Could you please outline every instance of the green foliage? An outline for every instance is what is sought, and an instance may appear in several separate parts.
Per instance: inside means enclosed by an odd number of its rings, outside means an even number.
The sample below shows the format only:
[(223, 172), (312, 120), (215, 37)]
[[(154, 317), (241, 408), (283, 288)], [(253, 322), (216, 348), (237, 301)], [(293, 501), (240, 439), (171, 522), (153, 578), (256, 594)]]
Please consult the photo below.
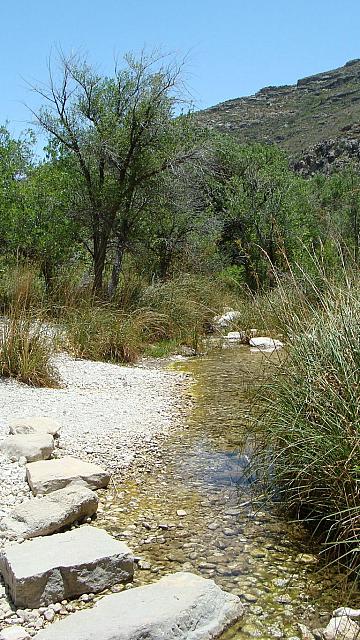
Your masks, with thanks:
[(221, 253), (229, 266), (236, 266), (242, 269), (244, 274), (244, 283), (252, 290), (258, 290), (265, 286), (273, 285), (275, 273), (286, 273), (289, 269), (289, 264), (300, 260), (303, 244), (314, 250), (314, 244), (319, 241), (318, 236), (321, 232), (317, 219), (316, 203), (313, 197), (311, 184), (290, 171), (285, 154), (275, 147), (255, 145), (243, 148), (231, 141), (227, 140), (218, 146), (218, 176), (213, 185), (214, 212), (221, 218), (223, 226), (218, 244)]
[(145, 348), (144, 355), (148, 357), (157, 358), (165, 358), (175, 353), (178, 353), (179, 347), (178, 341), (175, 339), (170, 339), (166, 340), (161, 340), (153, 344), (150, 344)]
[(178, 65), (165, 62), (162, 56), (143, 56), (138, 59), (128, 55), (122, 68), (116, 67), (111, 77), (101, 76), (77, 55), (61, 59), (61, 77), (57, 87), (51, 79), (49, 88), (39, 92), (48, 101), (38, 114), (38, 122), (50, 136), (54, 147), (58, 146), (61, 155), (67, 155), (75, 165), (77, 201), (76, 216), (82, 223), (82, 239), (92, 255), (94, 270), (94, 290), (98, 295), (102, 293), (104, 271), (108, 258), (114, 259), (109, 285), (109, 298), (113, 297), (116, 291), (124, 254), (136, 237), (139, 241), (139, 229), (143, 229), (144, 216), (148, 215), (157, 178), (164, 173), (173, 173), (174, 169), (191, 160), (197, 141), (196, 131), (188, 114), (174, 118), (174, 111), (179, 102), (177, 91), (180, 69)]
[(104, 306), (86, 306), (82, 308), (70, 310), (65, 319), (65, 325), (67, 336), (67, 347), (77, 356), (94, 360), (101, 360), (115, 362), (132, 362), (136, 360), (142, 348), (143, 338), (142, 334), (144, 318), (137, 317), (137, 314), (125, 314)]

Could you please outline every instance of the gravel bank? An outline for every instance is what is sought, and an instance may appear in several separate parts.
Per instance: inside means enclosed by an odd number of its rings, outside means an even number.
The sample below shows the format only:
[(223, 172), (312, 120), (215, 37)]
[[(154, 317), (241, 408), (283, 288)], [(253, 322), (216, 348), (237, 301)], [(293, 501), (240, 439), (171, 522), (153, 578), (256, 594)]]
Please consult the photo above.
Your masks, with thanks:
[[(180, 390), (184, 385), (185, 376), (181, 373), (136, 367), (123, 367), (106, 363), (74, 359), (62, 353), (54, 359), (64, 387), (60, 389), (44, 389), (32, 388), (12, 380), (0, 380), (0, 442), (8, 433), (8, 423), (11, 418), (40, 415), (57, 418), (62, 425), (57, 456), (68, 454), (96, 462), (114, 473), (125, 469), (136, 455), (146, 451), (158, 437), (166, 434), (180, 417), (183, 400)], [(30, 494), (24, 479), (24, 467), (16, 463), (12, 463), (0, 453), (0, 517), (7, 514), (15, 504), (20, 502)]]

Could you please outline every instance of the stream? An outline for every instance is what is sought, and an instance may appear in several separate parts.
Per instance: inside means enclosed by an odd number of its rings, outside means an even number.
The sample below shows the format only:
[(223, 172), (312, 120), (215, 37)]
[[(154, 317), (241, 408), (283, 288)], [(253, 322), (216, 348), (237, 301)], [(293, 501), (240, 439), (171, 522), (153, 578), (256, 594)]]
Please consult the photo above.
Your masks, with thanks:
[(269, 370), (269, 362), (278, 355), (252, 353), (248, 347), (238, 346), (226, 349), (215, 349), (203, 357), (190, 359), (175, 367), (191, 375), (193, 380), (189, 387), (191, 401), (182, 424), (154, 450), (136, 462), (105, 496), (98, 514), (97, 524), (128, 544), (140, 559), (133, 584), (125, 588), (153, 582), (164, 574), (182, 570), (194, 572), (212, 579), (224, 589), (240, 596), (245, 608), (244, 617), (221, 636), (222, 640), (243, 640), (251, 638), (301, 638), (297, 622), (312, 628), (324, 627), (330, 619), (332, 610), (349, 602), (355, 607), (360, 597), (344, 575), (337, 573), (335, 567), (326, 568), (309, 536), (299, 524), (284, 522), (274, 511), (271, 505), (254, 493), (254, 479), (243, 473), (248, 459), (248, 437), (245, 424), (251, 408), (248, 391), (254, 380), (260, 381)]

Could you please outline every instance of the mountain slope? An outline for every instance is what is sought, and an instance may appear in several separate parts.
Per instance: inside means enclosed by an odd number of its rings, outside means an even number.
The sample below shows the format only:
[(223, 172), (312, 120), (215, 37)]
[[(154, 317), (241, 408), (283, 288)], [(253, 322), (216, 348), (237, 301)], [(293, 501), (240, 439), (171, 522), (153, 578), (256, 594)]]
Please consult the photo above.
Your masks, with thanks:
[(253, 96), (245, 97), (226, 101), (208, 109), (198, 112), (197, 116), (201, 124), (231, 134), (240, 142), (251, 142), (276, 143), (283, 147), (293, 156), (300, 156), (304, 150), (324, 140), (339, 137), (354, 137), (353, 132), (360, 121), (360, 59), (347, 62), (343, 67), (299, 80), (296, 85), (272, 86), (263, 88)]

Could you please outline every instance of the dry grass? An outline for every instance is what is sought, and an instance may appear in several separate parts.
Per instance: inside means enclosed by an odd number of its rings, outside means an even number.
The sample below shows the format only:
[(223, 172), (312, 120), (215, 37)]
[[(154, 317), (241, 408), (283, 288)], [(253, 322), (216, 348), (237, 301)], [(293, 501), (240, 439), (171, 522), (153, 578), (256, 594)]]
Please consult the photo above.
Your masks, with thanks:
[(57, 373), (51, 363), (51, 356), (53, 352), (52, 340), (48, 337), (45, 326), (40, 322), (29, 316), (21, 306), (10, 308), (7, 318), (2, 320), (0, 331), (0, 375), (4, 377), (11, 377), (32, 386), (49, 387), (59, 387), (59, 382)]

